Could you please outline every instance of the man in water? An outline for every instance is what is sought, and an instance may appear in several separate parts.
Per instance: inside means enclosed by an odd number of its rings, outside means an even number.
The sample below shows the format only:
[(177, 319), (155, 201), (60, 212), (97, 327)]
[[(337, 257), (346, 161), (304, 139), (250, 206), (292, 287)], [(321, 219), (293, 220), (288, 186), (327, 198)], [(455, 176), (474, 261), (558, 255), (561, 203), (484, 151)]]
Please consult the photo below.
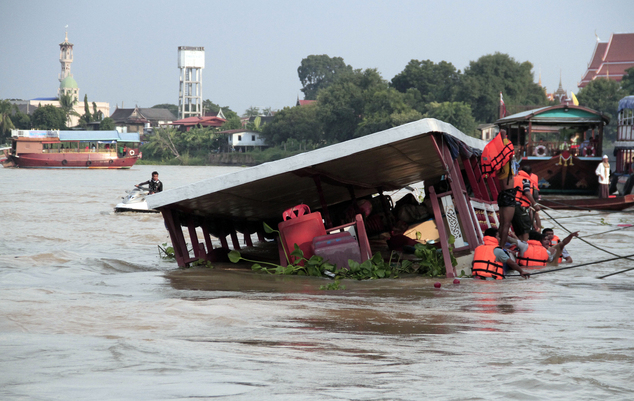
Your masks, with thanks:
[(499, 237), (497, 228), (488, 228), (484, 233), (484, 244), (476, 248), (474, 254), (474, 259), (472, 263), (472, 273), (474, 278), (478, 278), (484, 280), (488, 278), (497, 279), (503, 279), (506, 273), (509, 269), (516, 270), (524, 278), (529, 278), (530, 274), (526, 273), (510, 256), (508, 252), (498, 246)]
[(551, 246), (549, 236), (533, 231), (529, 233), (529, 241), (516, 240), (511, 237), (508, 238), (512, 243), (516, 243), (519, 251), (518, 262), (519, 266), (545, 266), (550, 263), (554, 265), (558, 265), (558, 260), (562, 249), (571, 241), (573, 237), (578, 237), (579, 232), (572, 233), (556, 245)]
[[(560, 242), (559, 237), (555, 236), (553, 229), (549, 228), (545, 228), (542, 232), (546, 237), (549, 241), (549, 245), (547, 248), (554, 246)], [(558, 262), (561, 263), (565, 261), (565, 263), (572, 263), (573, 261), (571, 256), (568, 252), (564, 246), (561, 251), (561, 255), (559, 258)]]
[(158, 176), (159, 176), (158, 172), (154, 171), (153, 173), (152, 171), (152, 179), (141, 183), (134, 186), (138, 187), (142, 185), (148, 184), (149, 188), (149, 193), (150, 195), (155, 193), (162, 192), (163, 188), (163, 183), (159, 180)]

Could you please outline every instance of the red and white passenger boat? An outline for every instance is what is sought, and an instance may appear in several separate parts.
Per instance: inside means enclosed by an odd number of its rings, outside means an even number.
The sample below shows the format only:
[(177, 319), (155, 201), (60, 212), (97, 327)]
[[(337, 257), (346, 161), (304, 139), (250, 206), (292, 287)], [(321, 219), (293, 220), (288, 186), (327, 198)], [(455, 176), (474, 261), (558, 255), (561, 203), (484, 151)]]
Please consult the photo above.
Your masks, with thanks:
[(10, 148), (5, 148), (3, 152), (6, 159), (1, 163), (6, 167), (35, 168), (109, 168), (116, 169), (132, 167), (140, 156), (139, 152), (140, 138), (138, 133), (120, 133), (116, 131), (65, 131), (43, 130), (12, 130), (12, 143)]

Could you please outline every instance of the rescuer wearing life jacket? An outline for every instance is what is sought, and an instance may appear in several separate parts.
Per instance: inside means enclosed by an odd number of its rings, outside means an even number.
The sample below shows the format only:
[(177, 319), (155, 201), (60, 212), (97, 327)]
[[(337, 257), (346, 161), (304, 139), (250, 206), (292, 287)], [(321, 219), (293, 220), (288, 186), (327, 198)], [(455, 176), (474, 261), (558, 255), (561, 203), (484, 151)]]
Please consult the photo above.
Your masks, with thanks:
[(520, 240), (516, 240), (510, 237), (509, 240), (516, 243), (519, 250), (518, 265), (531, 267), (545, 266), (549, 263), (554, 262), (557, 266), (561, 250), (570, 242), (572, 238), (578, 236), (578, 232), (572, 233), (559, 243), (550, 247), (550, 241), (547, 236), (535, 231), (531, 231), (527, 242)]
[(498, 196), (497, 201), (499, 209), (500, 225), (499, 229), (500, 247), (504, 247), (515, 211), (515, 192), (512, 168), (511, 166), (514, 153), (513, 143), (506, 137), (506, 131), (501, 129), (497, 136), (486, 145), (481, 156), (481, 166), (482, 172), (485, 178), (490, 174), (495, 174), (499, 180), (501, 191)]
[(519, 240), (526, 242), (528, 238), (528, 234), (532, 227), (532, 219), (529, 212), (531, 209), (535, 212), (540, 210), (539, 205), (532, 196), (532, 183), (530, 179), (530, 173), (526, 173), (526, 168), (530, 170), (530, 166), (524, 166), (513, 179), (514, 185), (516, 192), (515, 198), (516, 202), (512, 223), (515, 234)]
[[(546, 237), (549, 241), (548, 247), (552, 247), (561, 242), (558, 236), (554, 235), (554, 232), (552, 228), (545, 228), (542, 232)], [(561, 255), (558, 259), (558, 263), (572, 263), (573, 259), (565, 247), (563, 247), (561, 251)]]
[[(530, 191), (533, 198), (535, 202), (539, 202), (540, 197), (539, 192), (538, 182), (539, 180), (537, 175), (532, 172), (532, 167), (529, 165), (523, 165), (520, 169), (524, 172), (529, 176), (531, 187)], [(541, 231), (541, 221), (539, 213), (529, 208), (529, 215), (533, 224), (531, 228), (537, 231)]]
[(506, 270), (510, 269), (518, 271), (521, 276), (528, 279), (531, 275), (527, 273), (511, 259), (508, 252), (498, 246), (500, 240), (497, 229), (491, 228), (484, 231), (484, 244), (477, 247), (474, 252), (474, 259), (472, 263), (472, 273), (474, 277), (485, 280), (489, 278), (496, 279), (504, 279)]

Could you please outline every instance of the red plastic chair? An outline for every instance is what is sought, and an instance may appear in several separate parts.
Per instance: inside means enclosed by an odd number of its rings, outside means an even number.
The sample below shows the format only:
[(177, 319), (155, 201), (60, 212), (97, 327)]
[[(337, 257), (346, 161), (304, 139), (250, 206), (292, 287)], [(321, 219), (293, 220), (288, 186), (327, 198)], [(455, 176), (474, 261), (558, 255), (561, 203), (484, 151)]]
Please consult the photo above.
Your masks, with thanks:
[[(280, 233), (280, 239), (287, 253), (290, 260), (293, 261), (298, 259), (290, 255), (294, 248), (296, 243), (303, 252), (304, 258), (308, 259), (314, 255), (312, 247), (312, 242), (313, 238), (326, 234), (325, 228), (320, 212), (311, 213), (308, 205), (301, 204), (287, 210), (283, 214), (283, 222), (278, 224), (278, 229)], [(282, 250), (280, 250), (280, 258), (282, 266), (286, 264), (286, 256)]]

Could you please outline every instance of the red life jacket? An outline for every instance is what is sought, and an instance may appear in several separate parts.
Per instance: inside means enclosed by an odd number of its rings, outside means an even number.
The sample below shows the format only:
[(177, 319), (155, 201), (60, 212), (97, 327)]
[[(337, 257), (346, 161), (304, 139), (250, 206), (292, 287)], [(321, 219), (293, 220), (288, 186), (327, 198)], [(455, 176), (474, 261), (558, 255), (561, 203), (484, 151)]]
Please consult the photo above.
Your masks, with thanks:
[[(560, 241), (559, 237), (555, 235), (553, 235), (553, 237), (551, 240), (550, 245), (551, 247), (557, 245)], [(558, 261), (560, 264), (563, 260), (563, 258), (561, 254), (558, 260)]]
[(523, 255), (517, 258), (518, 264), (521, 266), (545, 266), (548, 262), (548, 253), (540, 241), (532, 240), (528, 240), (528, 248)]
[(504, 279), (503, 263), (496, 261), (496, 257), (494, 254), (493, 250), (499, 246), (498, 241), (496, 238), (488, 236), (483, 237), (484, 244), (477, 247), (474, 252), (474, 257), (472, 269), (472, 273), (474, 276), (485, 277), (492, 277), (496, 279)]
[(485, 146), (481, 156), (481, 170), (482, 174), (485, 178), (499, 170), (510, 161), (513, 156), (514, 152), (513, 144), (507, 139), (507, 143), (505, 144), (499, 132), (498, 135)]
[[(539, 190), (538, 182), (539, 182), (538, 176), (536, 174), (532, 173), (530, 176), (530, 178), (532, 185), (531, 189), (531, 193), (535, 198), (534, 192), (535, 190)], [(536, 199), (535, 199), (536, 201), (538, 200)]]
[(523, 191), (523, 180), (526, 179), (530, 181), (530, 177), (527, 173), (522, 170), (520, 170), (518, 174), (514, 177), (514, 186), (517, 190), (516, 195), (516, 201), (519, 202), (522, 207), (530, 207), (531, 204), (528, 198)]

